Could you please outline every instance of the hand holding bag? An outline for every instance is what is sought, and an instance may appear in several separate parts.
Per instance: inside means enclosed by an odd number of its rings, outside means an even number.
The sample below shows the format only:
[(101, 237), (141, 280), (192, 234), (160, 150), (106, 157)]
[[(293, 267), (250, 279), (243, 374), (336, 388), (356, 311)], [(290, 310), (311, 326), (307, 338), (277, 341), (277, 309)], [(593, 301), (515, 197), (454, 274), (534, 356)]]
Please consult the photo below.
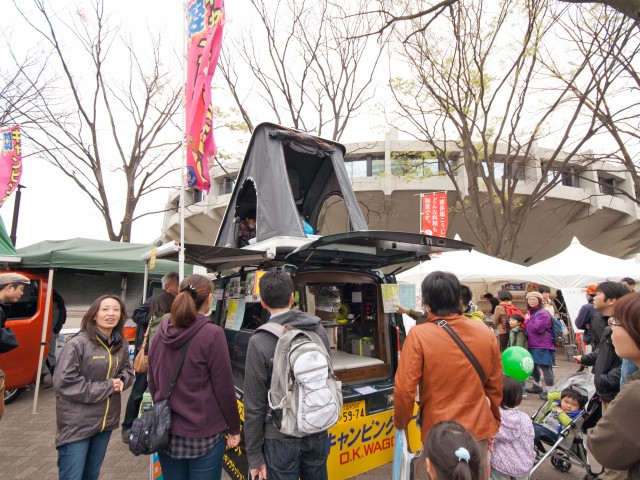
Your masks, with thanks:
[(148, 356), (146, 352), (146, 347), (150, 330), (150, 326), (148, 326), (146, 331), (144, 337), (142, 345), (140, 349), (136, 355), (134, 360), (133, 367), (134, 372), (139, 373), (146, 373), (148, 370)]
[(410, 449), (408, 431), (406, 430), (396, 430), (395, 435), (394, 452), (392, 476), (392, 480), (411, 480), (414, 478), (415, 468), (415, 464), (419, 457), (421, 452), (419, 451), (413, 453)]
[(195, 335), (194, 334), (188, 341), (182, 349), (180, 358), (173, 377), (169, 387), (166, 399), (155, 403), (149, 409), (142, 412), (139, 418), (134, 420), (131, 428), (129, 446), (130, 451), (136, 456), (141, 454), (148, 455), (162, 450), (168, 446), (171, 424), (171, 412), (169, 400), (172, 390), (175, 385), (180, 371), (184, 362), (187, 350)]

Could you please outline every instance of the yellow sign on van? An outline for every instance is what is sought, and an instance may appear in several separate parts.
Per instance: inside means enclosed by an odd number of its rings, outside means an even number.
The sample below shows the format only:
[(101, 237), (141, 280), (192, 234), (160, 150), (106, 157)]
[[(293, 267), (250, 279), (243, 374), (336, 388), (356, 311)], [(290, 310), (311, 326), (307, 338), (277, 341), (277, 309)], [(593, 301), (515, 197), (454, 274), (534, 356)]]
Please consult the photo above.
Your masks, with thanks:
[[(345, 404), (338, 423), (329, 430), (330, 452), (327, 462), (328, 472), (328, 477), (333, 480), (343, 480), (373, 469), (393, 461), (395, 434), (395, 428), (393, 424), (393, 409), (366, 416), (365, 411), (364, 400)], [(413, 419), (408, 428), (412, 447), (420, 444), (420, 432)]]
[[(332, 480), (344, 480), (371, 470), (388, 463), (393, 460), (395, 436), (395, 428), (393, 424), (393, 408), (367, 416), (364, 399), (359, 401), (346, 403), (343, 407), (338, 423), (328, 430), (330, 446), (330, 453), (327, 461), (328, 477)], [(245, 451), (239, 447), (232, 449), (226, 449), (224, 459), (225, 471), (235, 480), (247, 480), (248, 465)], [(408, 426), (410, 443), (413, 448), (420, 445), (420, 432), (413, 419)], [(238, 406), (240, 418), (244, 424), (244, 407), (242, 402), (238, 399)], [(416, 405), (414, 413), (415, 420), (418, 409)]]

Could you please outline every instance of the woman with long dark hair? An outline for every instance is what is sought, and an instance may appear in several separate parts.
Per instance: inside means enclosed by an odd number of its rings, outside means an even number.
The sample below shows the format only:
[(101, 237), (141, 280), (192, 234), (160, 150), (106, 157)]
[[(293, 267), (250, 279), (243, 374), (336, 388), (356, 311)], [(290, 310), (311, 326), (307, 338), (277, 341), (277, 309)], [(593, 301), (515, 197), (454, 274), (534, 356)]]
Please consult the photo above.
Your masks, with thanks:
[(89, 480), (98, 478), (112, 431), (119, 426), (121, 393), (133, 383), (133, 372), (130, 365), (128, 345), (122, 334), (126, 317), (125, 306), (116, 295), (104, 295), (95, 300), (83, 317), (80, 332), (68, 340), (60, 353), (54, 373), (53, 383), (56, 393), (56, 418), (57, 422), (56, 443), (58, 458), (59, 478), (67, 480)]
[(224, 447), (235, 448), (240, 440), (240, 422), (226, 339), (223, 330), (218, 326), (211, 323), (205, 313), (210, 309), (212, 298), (212, 281), (201, 275), (191, 275), (182, 281), (179, 292), (172, 305), (169, 319), (160, 323), (151, 343), (149, 354), (148, 377), (149, 389), (155, 402), (166, 399), (171, 381), (183, 349), (187, 345), (184, 362), (169, 398), (172, 417), (169, 446), (159, 453), (163, 476), (166, 480), (181, 479), (221, 479)]

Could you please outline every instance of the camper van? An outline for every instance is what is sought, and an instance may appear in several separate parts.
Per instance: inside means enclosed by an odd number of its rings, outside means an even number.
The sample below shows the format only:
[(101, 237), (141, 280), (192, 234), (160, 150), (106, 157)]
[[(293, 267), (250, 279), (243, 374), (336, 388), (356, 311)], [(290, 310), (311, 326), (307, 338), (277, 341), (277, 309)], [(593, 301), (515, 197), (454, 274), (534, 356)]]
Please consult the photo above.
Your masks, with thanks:
[[(273, 124), (261, 124), (255, 129), (214, 246), (185, 244), (185, 255), (188, 261), (202, 265), (219, 274), (215, 281), (213, 321), (223, 327), (227, 338), (239, 408), (242, 419), (245, 362), (248, 343), (253, 331), (268, 320), (268, 313), (260, 304), (259, 279), (267, 270), (282, 269), (292, 276), (295, 286), (295, 307), (321, 318), (330, 342), (333, 367), (343, 386), (344, 405), (339, 422), (330, 429), (329, 479), (345, 479), (392, 461), (394, 433), (392, 416), (394, 379), (403, 332), (401, 316), (395, 312), (400, 301), (394, 274), (429, 258), (431, 253), (473, 248), (469, 244), (449, 239), (404, 232), (370, 231), (351, 186), (344, 163), (345, 148), (341, 145)], [(244, 479), (249, 472), (242, 444), (225, 455), (225, 469), (233, 478)], [(243, 242), (241, 224), (249, 217), (255, 217), (255, 237)], [(419, 431), (413, 426), (410, 433), (412, 445), (419, 445)], [(343, 225), (343, 231), (335, 233), (338, 225)]]

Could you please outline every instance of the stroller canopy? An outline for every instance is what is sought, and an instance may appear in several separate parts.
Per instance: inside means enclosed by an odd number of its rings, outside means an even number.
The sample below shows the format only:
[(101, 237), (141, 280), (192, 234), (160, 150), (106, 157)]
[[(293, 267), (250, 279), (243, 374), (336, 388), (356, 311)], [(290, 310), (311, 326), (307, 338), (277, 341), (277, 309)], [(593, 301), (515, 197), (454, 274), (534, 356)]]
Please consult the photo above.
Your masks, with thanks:
[(256, 215), (256, 241), (260, 242), (276, 236), (306, 237), (300, 217), (304, 217), (318, 235), (318, 219), (325, 201), (335, 195), (342, 197), (348, 217), (350, 231), (363, 231), (368, 229), (354, 193), (344, 163), (345, 149), (343, 145), (318, 138), (308, 134), (269, 123), (262, 123), (255, 128), (215, 243), (219, 247), (237, 247), (237, 224), (251, 214)]

